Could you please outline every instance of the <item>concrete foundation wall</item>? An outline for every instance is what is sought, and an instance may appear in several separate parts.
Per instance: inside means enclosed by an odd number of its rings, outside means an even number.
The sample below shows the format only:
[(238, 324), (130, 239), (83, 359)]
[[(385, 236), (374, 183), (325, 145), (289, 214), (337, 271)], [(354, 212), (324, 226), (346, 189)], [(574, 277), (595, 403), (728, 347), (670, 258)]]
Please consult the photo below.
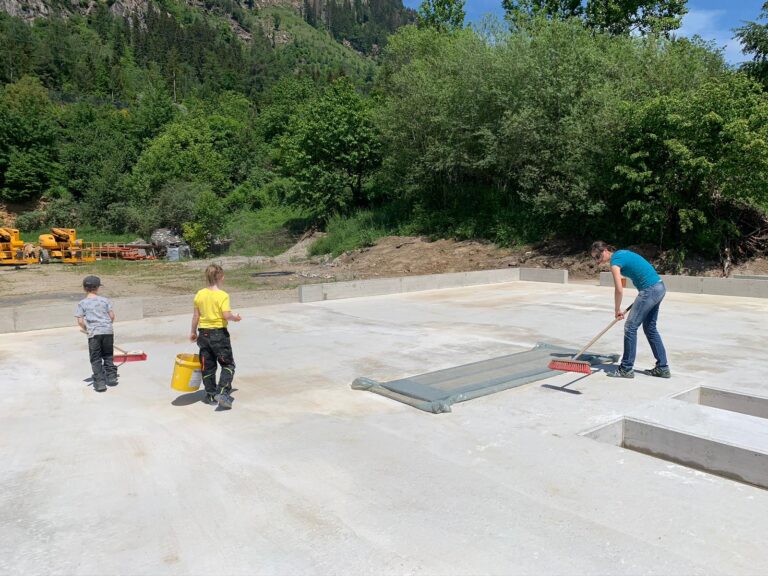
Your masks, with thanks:
[[(768, 298), (768, 282), (754, 277), (736, 277), (730, 278), (698, 277), (674, 275), (661, 275), (668, 291), (675, 292), (743, 297)], [(612, 276), (610, 272), (600, 272), (600, 286), (613, 286)], [(627, 288), (635, 288), (631, 280), (627, 279)]]
[(534, 268), (520, 268), (520, 281), (531, 281), (557, 283), (568, 283), (568, 270)]
[[(76, 326), (75, 312), (76, 304), (69, 302), (62, 304), (9, 308), (3, 310), (0, 322), (0, 332), (20, 332), (70, 326)], [(113, 299), (113, 306), (117, 321), (138, 320), (143, 318), (143, 300), (139, 298)]]
[(412, 292), (416, 291), (451, 288), (509, 282), (523, 280), (523, 270), (529, 270), (527, 279), (532, 281), (567, 283), (567, 270), (545, 270), (508, 268), (502, 269), (403, 277), (383, 279), (366, 280), (308, 285), (299, 287), (299, 301), (304, 303), (317, 301)]
[[(76, 325), (75, 314), (76, 303), (65, 302), (60, 304), (9, 308), (0, 308), (0, 333), (20, 332), (72, 326)], [(136, 320), (151, 317), (169, 316), (180, 314), (192, 314), (193, 294), (187, 295), (167, 296), (152, 298), (117, 298), (112, 300), (117, 322)], [(231, 294), (231, 304), (234, 311), (267, 303), (272, 304), (296, 302), (296, 290), (270, 290)]]

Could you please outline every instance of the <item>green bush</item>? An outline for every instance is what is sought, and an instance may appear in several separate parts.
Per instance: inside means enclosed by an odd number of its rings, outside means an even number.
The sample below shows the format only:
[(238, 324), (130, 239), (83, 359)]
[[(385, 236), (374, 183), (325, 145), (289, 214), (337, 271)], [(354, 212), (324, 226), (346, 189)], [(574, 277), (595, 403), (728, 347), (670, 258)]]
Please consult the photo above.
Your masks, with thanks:
[(199, 199), (203, 193), (212, 191), (208, 185), (197, 182), (190, 182), (174, 180), (167, 183), (161, 188), (156, 196), (153, 209), (157, 210), (159, 214), (159, 226), (180, 230), (183, 223), (189, 221), (189, 216), (195, 212)]
[(331, 217), (328, 222), (327, 229), (327, 235), (315, 242), (308, 251), (312, 255), (331, 254), (335, 257), (344, 252), (353, 250), (363, 247), (374, 245), (379, 238), (390, 233), (386, 226), (379, 220), (373, 211), (360, 211), (349, 217), (345, 217), (337, 215)]
[(283, 252), (295, 243), (298, 237), (308, 226), (308, 219), (305, 213), (292, 207), (276, 206), (268, 206), (255, 211), (243, 211), (236, 213), (228, 224), (229, 236), (232, 240), (230, 247), (230, 252), (247, 256), (255, 255), (274, 256)]
[(183, 236), (190, 245), (194, 253), (201, 256), (208, 254), (215, 239), (223, 236), (223, 228), (226, 218), (224, 203), (211, 189), (205, 189), (198, 194), (194, 211), (194, 218), (193, 222), (187, 222), (182, 225)]

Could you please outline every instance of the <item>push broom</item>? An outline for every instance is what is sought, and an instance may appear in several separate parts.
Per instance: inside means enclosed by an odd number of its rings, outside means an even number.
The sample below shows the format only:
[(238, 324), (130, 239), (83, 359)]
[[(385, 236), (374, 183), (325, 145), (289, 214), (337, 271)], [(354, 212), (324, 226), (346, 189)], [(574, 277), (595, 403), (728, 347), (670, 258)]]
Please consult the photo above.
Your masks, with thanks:
[[(581, 361), (577, 359), (620, 320), (620, 318), (616, 318), (609, 324), (580, 350), (569, 360), (551, 360), (547, 367), (551, 370), (570, 372), (576, 372), (586, 374), (591, 374), (591, 364), (587, 361)], [(632, 304), (624, 310), (624, 316), (628, 313), (632, 307)]]
[[(118, 352), (113, 355), (113, 362), (116, 362), (118, 366), (128, 362), (143, 361), (147, 360), (147, 354), (141, 350), (126, 351), (119, 347), (113, 344), (113, 348)], [(87, 331), (81, 328), (79, 331), (87, 335)]]

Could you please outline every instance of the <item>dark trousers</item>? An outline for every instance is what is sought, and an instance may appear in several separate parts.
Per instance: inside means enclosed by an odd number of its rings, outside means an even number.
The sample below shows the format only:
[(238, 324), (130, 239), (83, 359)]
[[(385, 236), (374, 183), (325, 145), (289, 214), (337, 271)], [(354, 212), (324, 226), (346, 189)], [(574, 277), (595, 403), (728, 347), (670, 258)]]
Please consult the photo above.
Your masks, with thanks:
[[(235, 371), (235, 363), (233, 357), (229, 333), (226, 328), (212, 329), (205, 329), (201, 328), (198, 332), (197, 342), (200, 349), (200, 355), (202, 367), (202, 378), (206, 393), (213, 395), (219, 393), (230, 394)], [(216, 380), (217, 362), (222, 368), (217, 387)]]
[(89, 354), (94, 380), (94, 384), (99, 383), (107, 383), (114, 384), (117, 380), (117, 368), (113, 361), (114, 352), (113, 343), (114, 338), (113, 334), (106, 334), (102, 335), (94, 335), (88, 339)]

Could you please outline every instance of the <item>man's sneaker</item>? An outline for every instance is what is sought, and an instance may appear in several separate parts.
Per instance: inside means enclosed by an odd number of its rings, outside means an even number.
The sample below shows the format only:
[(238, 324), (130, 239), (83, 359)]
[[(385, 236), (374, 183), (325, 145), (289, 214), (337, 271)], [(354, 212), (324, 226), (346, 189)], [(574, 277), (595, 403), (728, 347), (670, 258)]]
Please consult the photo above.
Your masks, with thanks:
[(632, 369), (626, 370), (618, 366), (615, 371), (606, 373), (608, 377), (619, 378), (630, 378), (628, 379), (634, 378), (634, 372)]
[(669, 367), (663, 367), (657, 366), (652, 369), (646, 370), (645, 369), (644, 374), (656, 377), (665, 378), (671, 378), (671, 372)]
[(94, 382), (93, 386), (95, 391), (100, 392), (106, 391), (107, 387), (104, 382), (100, 382), (96, 381), (98, 382)]
[(223, 393), (216, 394), (214, 398), (217, 402), (219, 407), (226, 409), (231, 409), (234, 398), (225, 393), (221, 392)]
[(209, 405), (213, 405), (217, 404), (217, 402), (214, 394), (209, 394), (207, 392), (202, 400), (202, 402)]

